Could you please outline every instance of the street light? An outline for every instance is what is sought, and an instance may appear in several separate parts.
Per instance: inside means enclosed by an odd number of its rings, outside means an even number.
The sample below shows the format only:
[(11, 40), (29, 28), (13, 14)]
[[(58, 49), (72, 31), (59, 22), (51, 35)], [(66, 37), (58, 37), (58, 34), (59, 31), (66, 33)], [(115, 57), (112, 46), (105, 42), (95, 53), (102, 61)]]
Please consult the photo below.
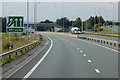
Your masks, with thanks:
[(83, 31), (83, 21), (81, 19), (82, 27), (82, 33)]
[(100, 22), (101, 24), (100, 15), (101, 15), (100, 12), (100, 7), (99, 9), (99, 26), (98, 24), (99, 30), (99, 34), (100, 32)]
[(2, 0), (2, 15), (4, 18), (4, 1), (6, 0)]
[[(36, 0), (34, 2), (34, 29), (36, 32)], [(34, 38), (35, 40), (35, 35)]]
[(64, 0), (63, 1), (63, 33), (64, 31)]
[(107, 10), (104, 10), (104, 11), (106, 15), (106, 27), (107, 25)]
[[(95, 11), (94, 11), (94, 15), (95, 15), (94, 17), (94, 25), (95, 25), (95, 22), (97, 22), (95, 21), (95, 16), (96, 16), (96, 8), (93, 8)], [(95, 28), (94, 28), (94, 32), (95, 32)], [(94, 27), (94, 26), (93, 26)]]
[(28, 36), (29, 28), (28, 30), (29, 22), (29, 0), (27, 0), (27, 40), (29, 40), (29, 34)]
[(86, 21), (86, 33), (87, 31), (87, 19)]

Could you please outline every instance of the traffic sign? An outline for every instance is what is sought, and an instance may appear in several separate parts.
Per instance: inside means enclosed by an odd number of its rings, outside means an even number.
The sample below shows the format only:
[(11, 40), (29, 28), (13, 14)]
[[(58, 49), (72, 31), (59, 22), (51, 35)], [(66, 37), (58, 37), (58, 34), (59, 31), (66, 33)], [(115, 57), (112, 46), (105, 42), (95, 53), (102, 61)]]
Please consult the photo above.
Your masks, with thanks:
[(7, 22), (6, 26), (8, 26), (6, 28), (7, 32), (15, 32), (13, 33), (19, 32), (23, 32), (24, 30), (24, 20), (23, 16), (8, 16), (7, 18)]

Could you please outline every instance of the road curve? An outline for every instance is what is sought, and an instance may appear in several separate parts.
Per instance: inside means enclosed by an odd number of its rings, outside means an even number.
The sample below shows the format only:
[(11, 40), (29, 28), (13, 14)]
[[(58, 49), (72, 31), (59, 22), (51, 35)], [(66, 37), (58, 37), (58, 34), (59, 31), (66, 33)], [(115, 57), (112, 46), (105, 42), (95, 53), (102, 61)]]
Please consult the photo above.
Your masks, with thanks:
[(51, 38), (54, 43), (52, 48), (46, 57), (38, 67), (32, 73), (29, 77), (30, 78), (117, 78), (118, 76), (118, 53), (100, 46), (94, 45), (96, 44), (89, 43), (85, 41), (70, 37), (61, 35), (51, 34), (42, 34)]

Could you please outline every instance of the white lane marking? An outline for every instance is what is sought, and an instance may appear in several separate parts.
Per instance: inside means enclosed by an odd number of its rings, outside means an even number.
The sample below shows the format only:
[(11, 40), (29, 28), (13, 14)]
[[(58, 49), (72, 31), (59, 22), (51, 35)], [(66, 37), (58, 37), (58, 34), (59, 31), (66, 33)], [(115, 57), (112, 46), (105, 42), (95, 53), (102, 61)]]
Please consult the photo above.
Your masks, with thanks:
[(100, 73), (99, 69), (95, 69), (96, 73)]
[(93, 61), (89, 60), (87, 61), (90, 63)]
[[(30, 59), (23, 65), (16, 70), (8, 76), (5, 78), (8, 78), (14, 74), (24, 66), (37, 56), (39, 54), (34, 55), (31, 59)], [(46, 47), (46, 46), (42, 49), (43, 51)], [(40, 53), (41, 51), (37, 52), (34, 53)], [(50, 39), (49, 36), (48, 38)], [(15, 67), (16, 67), (16, 66), (15, 65)]]
[(86, 54), (83, 54), (83, 56), (86, 56)]
[(80, 52), (83, 52), (81, 49)]
[(79, 49), (78, 47), (77, 49)]
[(81, 41), (83, 41), (94, 44), (98, 46), (100, 46), (107, 49), (111, 50), (118, 53), (119, 51), (116, 50), (105, 46), (94, 43), (84, 40)]
[(38, 61), (36, 65), (23, 77), (23, 80), (26, 78), (28, 78), (35, 70), (41, 63), (43, 61), (50, 51), (53, 45), (53, 41), (50, 39), (51, 40), (51, 44), (50, 47), (43, 57), (39, 60), (41, 61)]

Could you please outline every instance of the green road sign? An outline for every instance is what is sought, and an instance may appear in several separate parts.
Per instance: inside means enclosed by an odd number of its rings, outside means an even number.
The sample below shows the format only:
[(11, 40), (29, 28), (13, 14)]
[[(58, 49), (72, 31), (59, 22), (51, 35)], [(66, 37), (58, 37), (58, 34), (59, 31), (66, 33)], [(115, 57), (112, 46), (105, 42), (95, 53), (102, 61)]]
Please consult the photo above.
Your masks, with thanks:
[(7, 30), (6, 28), (7, 32), (23, 32), (24, 28), (23, 30), (24, 26), (24, 21), (23, 16), (8, 16), (7, 19), (7, 23), (6, 25), (7, 27), (6, 26)]

